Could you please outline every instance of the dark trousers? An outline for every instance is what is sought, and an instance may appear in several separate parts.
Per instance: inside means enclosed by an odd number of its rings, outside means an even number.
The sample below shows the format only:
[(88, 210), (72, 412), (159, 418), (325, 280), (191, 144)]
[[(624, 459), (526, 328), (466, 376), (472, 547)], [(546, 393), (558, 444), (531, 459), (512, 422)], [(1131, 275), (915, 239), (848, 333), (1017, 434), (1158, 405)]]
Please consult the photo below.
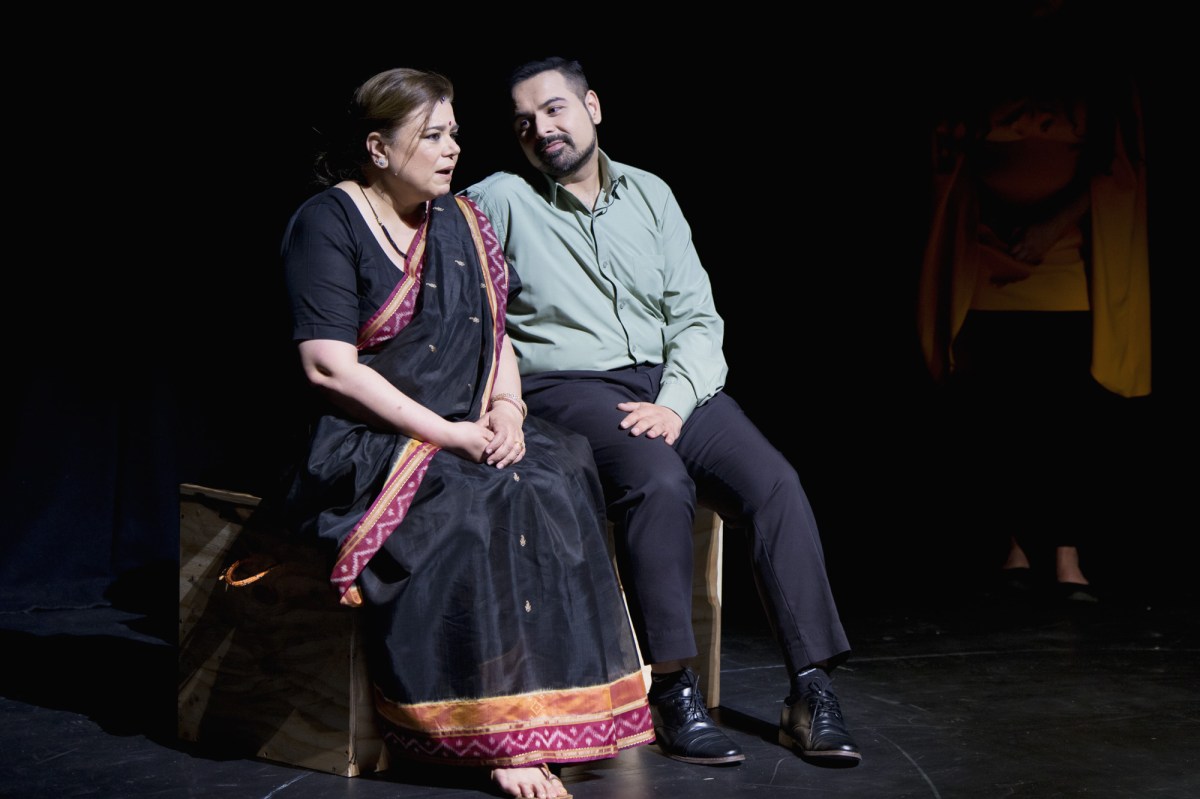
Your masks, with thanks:
[(818, 661), (840, 662), (850, 651), (828, 581), (818, 527), (795, 469), (755, 426), (732, 398), (721, 392), (693, 412), (673, 446), (619, 429), (619, 422), (626, 414), (615, 407), (625, 401), (654, 402), (663, 368), (646, 366), (610, 371), (566, 371), (524, 376), (523, 393), (531, 413), (562, 425), (589, 438), (604, 487), (609, 521), (613, 522), (617, 562), (644, 658), (651, 663), (694, 657), (697, 652), (691, 619), (693, 517), (697, 502), (716, 511), (728, 526), (748, 533), (754, 578), (790, 673)]

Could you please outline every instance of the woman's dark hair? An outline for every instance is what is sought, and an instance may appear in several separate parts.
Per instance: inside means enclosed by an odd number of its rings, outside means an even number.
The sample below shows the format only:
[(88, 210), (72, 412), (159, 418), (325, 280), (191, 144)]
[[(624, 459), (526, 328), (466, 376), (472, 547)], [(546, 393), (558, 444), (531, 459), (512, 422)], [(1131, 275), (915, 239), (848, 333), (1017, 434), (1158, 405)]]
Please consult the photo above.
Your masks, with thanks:
[(331, 186), (343, 180), (361, 181), (363, 167), (370, 160), (365, 143), (369, 133), (377, 132), (391, 142), (397, 130), (417, 114), (424, 111), (427, 121), (438, 101), (453, 101), (453, 86), (449, 79), (437, 73), (405, 68), (395, 68), (374, 75), (358, 87), (340, 125), (336, 125), (329, 138), (327, 148), (317, 155), (315, 166), (316, 182), (323, 186)]

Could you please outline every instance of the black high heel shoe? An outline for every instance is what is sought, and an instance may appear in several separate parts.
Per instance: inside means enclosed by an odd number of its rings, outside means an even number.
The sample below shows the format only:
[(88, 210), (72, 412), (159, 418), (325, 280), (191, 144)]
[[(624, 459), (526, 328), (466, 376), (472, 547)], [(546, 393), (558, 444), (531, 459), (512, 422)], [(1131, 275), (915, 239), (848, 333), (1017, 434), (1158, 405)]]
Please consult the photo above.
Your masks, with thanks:
[(1073, 603), (1089, 603), (1094, 604), (1100, 602), (1100, 598), (1092, 585), (1067, 582), (1057, 582), (1055, 587), (1058, 598), (1062, 601)]

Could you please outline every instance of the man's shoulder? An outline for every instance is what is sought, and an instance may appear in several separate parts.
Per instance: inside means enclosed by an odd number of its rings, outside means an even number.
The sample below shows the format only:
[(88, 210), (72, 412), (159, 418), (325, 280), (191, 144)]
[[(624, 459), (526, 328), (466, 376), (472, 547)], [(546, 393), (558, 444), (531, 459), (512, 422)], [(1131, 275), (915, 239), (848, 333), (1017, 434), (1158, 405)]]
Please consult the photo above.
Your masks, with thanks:
[(609, 166), (616, 180), (622, 180), (626, 183), (644, 190), (652, 190), (659, 193), (669, 193), (673, 191), (667, 181), (654, 172), (625, 163), (609, 159)]
[(640, 179), (664, 182), (658, 175), (646, 169), (642, 168), (620, 161), (614, 160), (610, 158), (608, 162), (610, 168), (618, 175), (622, 175), (631, 176)]
[(497, 171), (469, 186), (460, 192), (464, 196), (477, 202), (485, 202), (489, 200), (537, 190), (528, 177), (509, 171)]

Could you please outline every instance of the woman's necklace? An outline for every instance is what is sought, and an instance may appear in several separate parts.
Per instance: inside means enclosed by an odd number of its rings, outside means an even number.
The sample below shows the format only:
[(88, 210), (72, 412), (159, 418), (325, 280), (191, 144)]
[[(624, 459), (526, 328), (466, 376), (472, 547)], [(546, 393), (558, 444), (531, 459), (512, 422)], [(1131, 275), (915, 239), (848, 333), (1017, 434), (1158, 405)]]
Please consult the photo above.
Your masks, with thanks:
[(401, 255), (401, 257), (407, 260), (408, 256), (395, 242), (391, 236), (389, 231), (383, 223), (361, 184), (358, 184), (364, 198), (376, 219), (377, 223), (383, 232), (385, 237), (394, 250)]

